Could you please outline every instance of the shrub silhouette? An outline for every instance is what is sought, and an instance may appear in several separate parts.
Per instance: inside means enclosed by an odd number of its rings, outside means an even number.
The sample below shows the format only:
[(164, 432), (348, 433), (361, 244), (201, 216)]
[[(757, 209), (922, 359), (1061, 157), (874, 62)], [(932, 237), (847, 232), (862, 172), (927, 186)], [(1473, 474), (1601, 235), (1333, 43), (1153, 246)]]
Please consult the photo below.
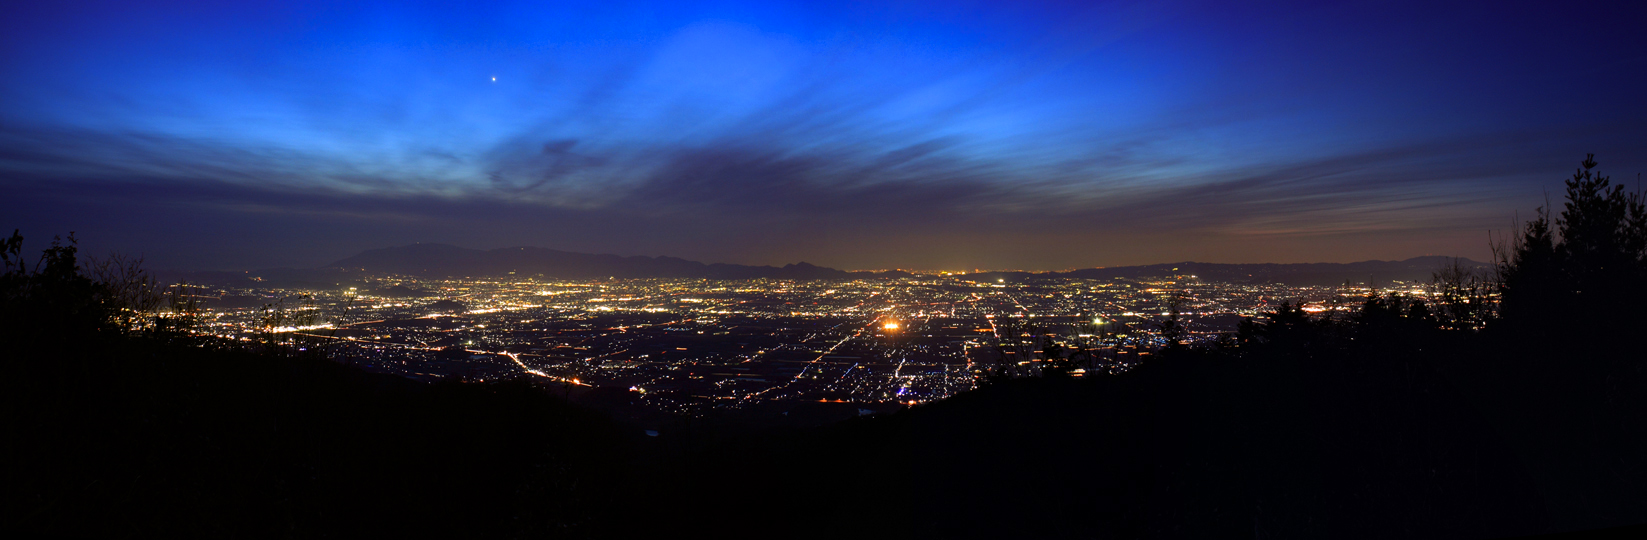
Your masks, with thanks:
[(124, 306), (116, 304), (117, 297), (106, 284), (96, 282), (80, 273), (75, 236), (71, 232), (65, 245), (60, 237), (55, 239), (32, 266), (20, 254), (23, 238), (16, 230), (10, 237), (0, 242), (0, 264), (4, 264), (4, 274), (0, 276), (0, 332), (4, 332), (8, 342), (25, 339), (39, 339), (60, 341), (105, 336), (118, 331), (117, 315)]

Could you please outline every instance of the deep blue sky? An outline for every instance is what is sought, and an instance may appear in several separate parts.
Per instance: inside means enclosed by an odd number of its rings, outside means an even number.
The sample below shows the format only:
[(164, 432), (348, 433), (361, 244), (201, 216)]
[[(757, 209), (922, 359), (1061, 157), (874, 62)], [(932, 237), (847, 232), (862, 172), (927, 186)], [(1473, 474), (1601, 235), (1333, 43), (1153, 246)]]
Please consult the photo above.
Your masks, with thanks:
[(1179, 261), (1244, 262), (1350, 261), (1441, 254), (1487, 259), (1487, 232), (1529, 215), (1589, 151), (1604, 171), (1632, 185), (1647, 163), (1647, 20), (1631, 3), (1238, 2), (906, 3), (656, 2), (358, 3), (288, 2), (19, 2), (0, 9), (0, 227), (21, 228), (32, 244), (73, 229), (88, 252), (141, 254), (160, 268), (241, 268), (321, 265), (366, 249), (424, 241), (483, 248), (521, 245), (762, 265), (800, 261), (843, 268), (1061, 268)]

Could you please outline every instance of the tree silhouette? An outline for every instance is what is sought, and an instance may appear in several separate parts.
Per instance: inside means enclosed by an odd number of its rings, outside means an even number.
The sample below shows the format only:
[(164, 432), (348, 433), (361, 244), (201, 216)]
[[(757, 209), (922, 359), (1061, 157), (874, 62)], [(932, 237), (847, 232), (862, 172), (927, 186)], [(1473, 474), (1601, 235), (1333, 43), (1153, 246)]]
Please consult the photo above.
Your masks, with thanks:
[(12, 236), (0, 242), (0, 262), (6, 271), (0, 277), (0, 332), (5, 332), (8, 339), (66, 341), (116, 333), (122, 330), (119, 315), (121, 308), (109, 287), (82, 274), (78, 265), (76, 239), (71, 232), (66, 243), (56, 237), (32, 267), (20, 254), (23, 237), (15, 230)]
[(1183, 291), (1175, 291), (1169, 296), (1168, 303), (1169, 311), (1167, 319), (1156, 325), (1161, 334), (1166, 349), (1173, 350), (1181, 349), (1186, 345), (1184, 341), (1187, 336), (1187, 329), (1181, 319), (1181, 313), (1184, 296)]
[(1491, 273), (1464, 266), (1460, 259), (1455, 258), (1432, 273), (1432, 280), (1429, 287), (1437, 318), (1445, 328), (1456, 330), (1479, 330), (1495, 316), (1497, 296)]
[(1060, 344), (1054, 336), (1048, 335), (1041, 337), (1042, 343), (1040, 354), (1042, 362), (1041, 369), (1043, 376), (1054, 377), (1070, 377), (1077, 367), (1079, 360), (1074, 354), (1066, 354), (1066, 347)]
[(1640, 305), (1647, 300), (1647, 261), (1647, 210), (1642, 192), (1627, 193), (1622, 185), (1612, 185), (1609, 178), (1595, 171), (1594, 155), (1590, 153), (1566, 184), (1566, 200), (1559, 218), (1552, 220), (1547, 209), (1539, 208), (1537, 217), (1526, 224), (1510, 246), (1495, 250), (1505, 318), (1516, 331), (1546, 337), (1546, 328), (1570, 335), (1574, 332), (1590, 337), (1623, 330), (1641, 320)]

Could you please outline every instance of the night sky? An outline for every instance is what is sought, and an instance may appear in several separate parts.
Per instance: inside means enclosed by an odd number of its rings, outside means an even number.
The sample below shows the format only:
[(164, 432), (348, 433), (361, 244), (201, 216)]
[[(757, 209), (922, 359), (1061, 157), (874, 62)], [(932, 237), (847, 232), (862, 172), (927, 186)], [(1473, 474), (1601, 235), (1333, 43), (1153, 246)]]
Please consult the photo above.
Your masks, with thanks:
[(1602, 171), (1631, 186), (1647, 167), (1647, 18), (1629, 3), (1287, 2), (1137, 2), (713, 3), (600, 1), (587, 3), (9, 2), (0, 18), (0, 228), (20, 228), (34, 250), (53, 235), (76, 231), (86, 252), (142, 254), (154, 268), (223, 269), (322, 265), (367, 249), (429, 241), (481, 248), (529, 245), (584, 252), (675, 256), (708, 262), (781, 264), (799, 261), (846, 269), (1052, 269), (1166, 262), (1334, 262), (1452, 254), (1487, 260), (1489, 230), (1505, 230), (1550, 196), (1559, 204), (1561, 182), (1587, 153), (1596, 153)]

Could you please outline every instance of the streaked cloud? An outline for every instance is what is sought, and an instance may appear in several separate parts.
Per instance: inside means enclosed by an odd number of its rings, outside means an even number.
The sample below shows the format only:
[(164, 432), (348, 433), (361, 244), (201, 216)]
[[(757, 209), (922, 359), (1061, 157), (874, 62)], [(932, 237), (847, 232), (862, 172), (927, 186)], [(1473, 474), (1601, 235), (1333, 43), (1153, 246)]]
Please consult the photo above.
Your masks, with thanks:
[[(133, 14), (117, 4), (90, 18), (38, 7), (9, 22), (0, 94), (0, 184), (8, 194), (4, 212), (35, 237), (72, 229), (100, 247), (157, 254), (161, 265), (214, 267), (320, 264), (362, 249), (427, 240), (487, 248), (513, 244), (762, 264), (801, 261), (844, 267), (1063, 267), (1187, 260), (1300, 261), (1398, 258), (1429, 253), (1484, 256), (1484, 231), (1531, 207), (1584, 152), (1597, 152), (1607, 166), (1644, 167), (1647, 149), (1632, 145), (1647, 117), (1640, 95), (1644, 60), (1602, 33), (1562, 41), (1536, 32), (1542, 23), (1584, 18), (1584, 14), (1540, 11), (1480, 13), (1468, 5), (1429, 9), (1389, 3), (1235, 8), (1221, 4), (903, 4), (832, 7), (759, 3), (698, 7), (642, 3), (581, 10), (529, 5), (152, 9), (123, 27), (112, 22)], [(1574, 72), (1617, 78), (1617, 87), (1574, 88), (1564, 65), (1540, 59), (1563, 53), (1592, 59)], [(1433, 34), (1438, 19), (1453, 21), (1452, 34)], [(234, 246), (255, 237), (263, 248)]]

